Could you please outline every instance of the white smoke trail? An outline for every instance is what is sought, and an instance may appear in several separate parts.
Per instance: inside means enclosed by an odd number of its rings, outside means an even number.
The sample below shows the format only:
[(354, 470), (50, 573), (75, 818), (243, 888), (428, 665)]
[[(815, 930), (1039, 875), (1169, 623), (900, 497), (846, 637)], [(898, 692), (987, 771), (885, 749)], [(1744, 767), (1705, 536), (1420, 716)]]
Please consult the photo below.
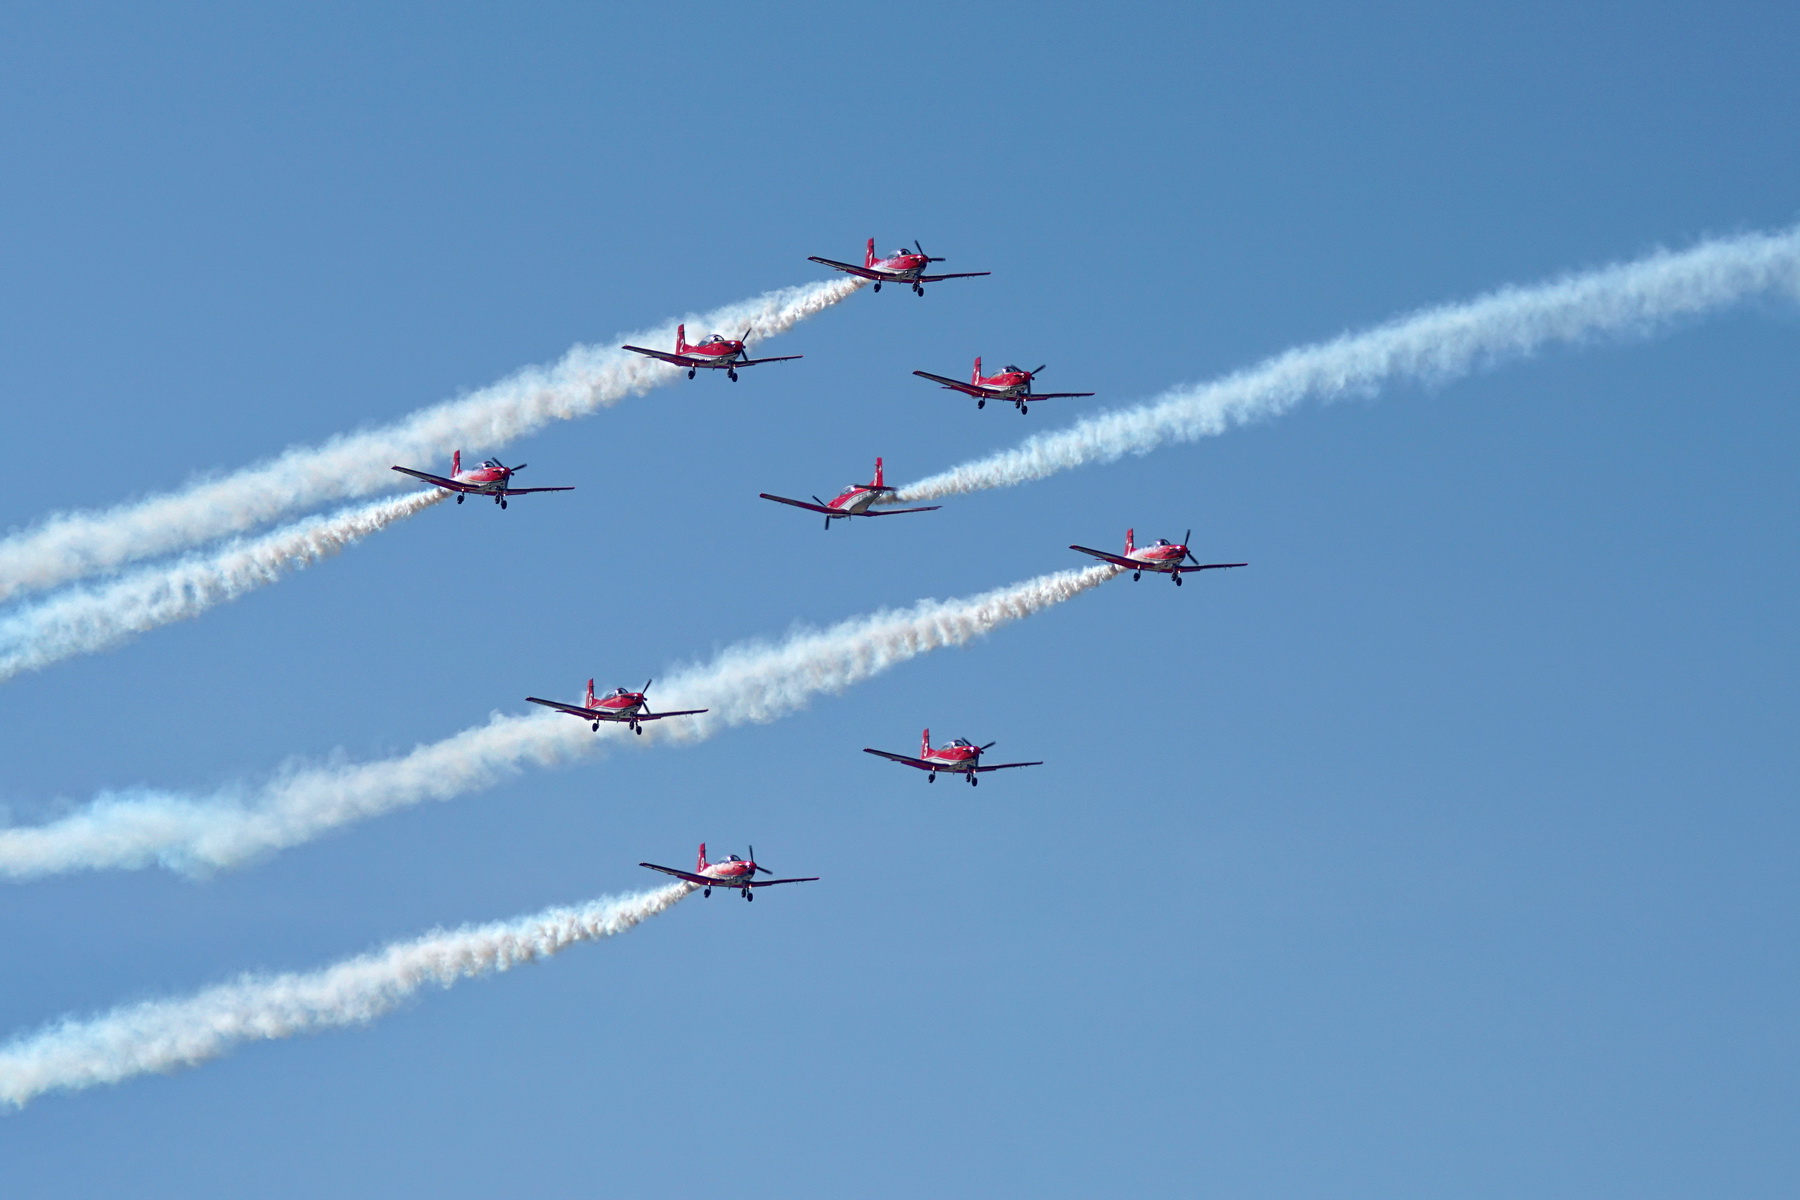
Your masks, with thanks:
[(1675, 320), (1771, 292), (1800, 298), (1800, 230), (1708, 241), (1682, 252), (1667, 252), (1529, 287), (1509, 287), (1472, 301), (1425, 310), (1364, 332), (1293, 350), (1215, 382), (1177, 390), (1160, 401), (1089, 417), (1061, 431), (1033, 436), (1014, 449), (959, 466), (904, 487), (886, 503), (908, 503), (1026, 482), (1069, 469), (1222, 433), (1234, 425), (1279, 415), (1307, 397), (1335, 398), (1371, 392), (1383, 379), (1404, 378), (1439, 382), (1555, 342), (1574, 342), (1595, 336), (1646, 333)]
[[(57, 514), (0, 542), (0, 600), (23, 590), (40, 589), (148, 557), (190, 547), (317, 504), (399, 487), (405, 482), (388, 469), (395, 463), (434, 468), (456, 448), (492, 449), (554, 421), (582, 416), (680, 376), (677, 367), (615, 348), (586, 345), (575, 347), (553, 366), (532, 368), (455, 400), (424, 409), (393, 425), (334, 438), (322, 446), (293, 448), (261, 464), (172, 492), (98, 511)], [(779, 290), (687, 320), (693, 328), (754, 329), (752, 341), (775, 335), (845, 299), (865, 282), (851, 278)], [(627, 336), (625, 340), (653, 346), (673, 345), (674, 321), (657, 329)]]
[(152, 1072), (167, 1072), (218, 1058), (246, 1041), (276, 1039), (368, 1022), (389, 1012), (429, 984), (447, 988), (460, 980), (510, 969), (555, 954), (572, 945), (617, 935), (664, 911), (696, 889), (683, 882), (644, 893), (555, 908), (515, 920), (429, 933), (310, 973), (249, 974), (182, 999), (155, 1000), (124, 1006), (87, 1020), (66, 1019), (0, 1046), (0, 1103), (18, 1107), (50, 1090), (75, 1091)]
[[(600, 734), (568, 715), (547, 712), (525, 716), (496, 715), (481, 725), (396, 758), (362, 764), (295, 767), (260, 787), (199, 797), (155, 791), (106, 794), (63, 818), (35, 827), (0, 829), (0, 874), (22, 879), (79, 869), (165, 867), (198, 875), (306, 841), (339, 826), (427, 800), (440, 800), (489, 785), (527, 765), (550, 766), (593, 755), (626, 731), (624, 726), (603, 726)], [(960, 644), (1091, 589), (1118, 572), (1109, 565), (1051, 574), (962, 600), (930, 601), (849, 620), (821, 630), (800, 630), (775, 643), (756, 642), (728, 649), (710, 664), (673, 674), (658, 687), (670, 707), (707, 707), (709, 714), (647, 725), (640, 743), (701, 741), (732, 725), (767, 722), (801, 708), (816, 694), (835, 693), (932, 649)]]
[(204, 611), (335, 554), (372, 533), (446, 499), (452, 493), (432, 489), (295, 523), (255, 539), (235, 542), (214, 553), (186, 558), (169, 565), (144, 569), (98, 587), (72, 590), (26, 610), (0, 617), (0, 681), (72, 656), (107, 649), (150, 629), (200, 615)]

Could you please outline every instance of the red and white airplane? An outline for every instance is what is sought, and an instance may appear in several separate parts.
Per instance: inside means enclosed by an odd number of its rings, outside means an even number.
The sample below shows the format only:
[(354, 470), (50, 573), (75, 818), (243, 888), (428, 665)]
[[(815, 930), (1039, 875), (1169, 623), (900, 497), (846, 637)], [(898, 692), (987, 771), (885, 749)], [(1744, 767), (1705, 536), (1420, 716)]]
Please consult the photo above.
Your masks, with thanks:
[(459, 450), (454, 452), (449, 478), (395, 465), (392, 469), (456, 493), (457, 504), (461, 504), (468, 495), (492, 496), (503, 510), (507, 507), (506, 497), (539, 492), (576, 490), (572, 487), (514, 488), (510, 486), (511, 477), (528, 466), (525, 462), (509, 469), (495, 459), (486, 459), (478, 466), (467, 471), (462, 470)]
[(645, 695), (652, 681), (648, 680), (642, 689), (636, 692), (620, 687), (603, 696), (595, 696), (594, 679), (587, 682), (585, 699), (583, 705), (573, 705), (535, 697), (526, 697), (528, 702), (536, 703), (589, 721), (596, 732), (603, 722), (629, 724), (635, 734), (642, 735), (641, 723), (671, 717), (704, 713), (707, 709), (655, 713), (648, 709)]
[(941, 384), (945, 389), (958, 391), (977, 399), (979, 409), (989, 400), (1014, 402), (1023, 416), (1029, 402), (1054, 398), (1075, 398), (1092, 396), (1096, 393), (1033, 393), (1032, 386), (1035, 376), (1046, 368), (1043, 364), (1030, 371), (1008, 364), (997, 375), (982, 377), (981, 357), (975, 357), (971, 380), (964, 382), (918, 370), (912, 374)]
[(735, 383), (739, 368), (774, 362), (797, 360), (804, 355), (781, 356), (757, 359), (747, 358), (746, 341), (751, 331), (748, 327), (739, 339), (728, 339), (716, 333), (709, 335), (698, 344), (688, 344), (685, 340), (685, 324), (677, 326), (676, 347), (673, 353), (624, 344), (623, 349), (645, 355), (687, 369), (688, 378), (694, 379), (697, 369), (723, 369)]
[(875, 461), (875, 474), (872, 483), (848, 485), (833, 501), (825, 502), (814, 496), (814, 504), (761, 492), (760, 498), (824, 514), (826, 531), (830, 529), (833, 520), (857, 517), (874, 517), (936, 510), (942, 506), (928, 506), (913, 508), (870, 511), (870, 506), (886, 495), (894, 495), (895, 489), (885, 486), (883, 478), (883, 460), (878, 456)]
[(1140, 578), (1143, 571), (1170, 574), (1176, 585), (1182, 584), (1182, 574), (1210, 569), (1226, 569), (1249, 565), (1245, 563), (1221, 563), (1201, 564), (1192, 555), (1186, 543), (1191, 534), (1191, 529), (1185, 534), (1182, 543), (1173, 543), (1160, 538), (1150, 545), (1138, 548), (1134, 541), (1134, 531), (1128, 528), (1123, 555), (1114, 554), (1077, 545), (1068, 547), (1133, 572), (1134, 581)]
[(978, 774), (1010, 768), (1043, 765), (1041, 761), (981, 765), (980, 756), (996, 742), (978, 746), (963, 738), (954, 739), (943, 746), (935, 748), (931, 747), (928, 728), (923, 731), (919, 757), (913, 757), (864, 747), (865, 752), (908, 765), (928, 772), (928, 782), (934, 782), (939, 771), (963, 774), (971, 786), (978, 785)]
[(698, 852), (696, 869), (691, 872), (641, 861), (640, 866), (674, 876), (701, 887), (703, 897), (709, 897), (713, 887), (740, 889), (746, 902), (754, 899), (753, 889), (787, 883), (818, 881), (819, 877), (755, 880), (756, 872), (774, 874), (755, 862), (753, 846), (748, 860), (731, 853), (726, 861), (710, 864), (706, 857), (706, 844), (701, 842)]
[(886, 258), (877, 258), (874, 238), (869, 238), (867, 245), (864, 265), (859, 266), (810, 255), (808, 260), (857, 276), (874, 281), (874, 291), (879, 292), (884, 282), (909, 284), (917, 295), (923, 296), (923, 285), (949, 279), (991, 275), (987, 272), (925, 274), (929, 263), (946, 261), (939, 257), (928, 256), (915, 239), (916, 254), (901, 247)]

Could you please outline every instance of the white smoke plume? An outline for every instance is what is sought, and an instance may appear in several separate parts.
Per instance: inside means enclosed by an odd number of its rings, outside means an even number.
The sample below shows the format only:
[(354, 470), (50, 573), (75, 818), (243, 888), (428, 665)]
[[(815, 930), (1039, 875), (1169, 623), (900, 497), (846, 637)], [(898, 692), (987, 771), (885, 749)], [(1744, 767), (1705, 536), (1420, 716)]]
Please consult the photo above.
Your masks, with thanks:
[(153, 1000), (119, 1007), (88, 1020), (68, 1018), (0, 1046), (0, 1103), (18, 1107), (47, 1092), (79, 1090), (153, 1072), (165, 1073), (220, 1057), (246, 1041), (275, 1039), (365, 1023), (388, 1013), (429, 984), (447, 988), (462, 979), (503, 971), (553, 955), (574, 944), (614, 936), (668, 909), (696, 889), (681, 883), (647, 892), (547, 910), (515, 920), (437, 931), (308, 973), (249, 974), (182, 999)]
[(427, 800), (443, 800), (493, 783), (527, 766), (551, 766), (594, 755), (623, 735), (635, 743), (701, 741), (730, 726), (770, 721), (804, 707), (815, 695), (838, 692), (932, 649), (960, 644), (1085, 592), (1119, 573), (1115, 566), (1097, 566), (1055, 573), (965, 599), (923, 602), (842, 622), (824, 629), (796, 631), (778, 642), (749, 643), (728, 649), (710, 664), (684, 670), (658, 682), (664, 708), (708, 707), (707, 714), (653, 723), (636, 739), (622, 725), (604, 725), (598, 734), (577, 718), (555, 712), (493, 716), (488, 722), (396, 758), (360, 764), (295, 766), (264, 785), (198, 797), (160, 791), (112, 792), (47, 825), (0, 829), (0, 874), (22, 879), (71, 870), (160, 866), (195, 874), (226, 868), (318, 836), (330, 829)]
[[(388, 468), (395, 463), (432, 469), (442, 465), (454, 448), (491, 450), (556, 420), (577, 418), (679, 377), (680, 368), (611, 347), (577, 345), (553, 366), (529, 368), (493, 385), (418, 412), (392, 425), (333, 438), (322, 446), (293, 448), (255, 467), (105, 510), (57, 514), (0, 542), (0, 600), (24, 590), (41, 589), (146, 558), (195, 546), (324, 502), (391, 489), (405, 482)], [(775, 335), (845, 299), (865, 283), (849, 278), (778, 291), (686, 320), (691, 328), (738, 331), (751, 326), (753, 341)], [(654, 347), (673, 346), (674, 323), (622, 339)]]
[(1424, 310), (1367, 331), (1292, 350), (1215, 382), (1180, 389), (1156, 402), (1088, 417), (1063, 430), (1034, 436), (1013, 449), (965, 464), (903, 487), (885, 503), (908, 503), (1026, 482), (1069, 469), (1221, 433), (1236, 425), (1280, 415), (1309, 396), (1330, 399), (1371, 393), (1381, 382), (1402, 377), (1434, 384), (1554, 343), (1653, 331), (1671, 322), (1764, 294), (1800, 298), (1800, 230), (1708, 241), (1682, 252), (1666, 252), (1529, 287), (1509, 287), (1472, 301)]
[(372, 533), (447, 499), (451, 492), (433, 489), (297, 522), (254, 539), (234, 542), (215, 552), (138, 571), (100, 586), (70, 590), (33, 607), (0, 617), (0, 681), (76, 655), (101, 651), (153, 628), (190, 618), (339, 552)]

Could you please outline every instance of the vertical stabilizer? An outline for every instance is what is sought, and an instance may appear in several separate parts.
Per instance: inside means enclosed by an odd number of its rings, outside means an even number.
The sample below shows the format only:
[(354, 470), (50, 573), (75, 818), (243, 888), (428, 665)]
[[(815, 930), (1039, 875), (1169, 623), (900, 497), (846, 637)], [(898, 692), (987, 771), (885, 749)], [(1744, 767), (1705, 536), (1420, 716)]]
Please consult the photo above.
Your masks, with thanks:
[(460, 450), (453, 451), (453, 459), (451, 469), (451, 478), (454, 479), (460, 472)]
[(698, 848), (696, 872), (703, 872), (709, 865), (706, 855), (706, 843), (700, 843)]
[(596, 708), (597, 700), (594, 689), (594, 679), (590, 678), (587, 682), (585, 695), (584, 706), (590, 709)]
[(865, 263), (865, 268), (872, 268), (876, 263), (875, 240), (872, 236), (867, 243)]
[(925, 728), (922, 733), (920, 757), (924, 758), (928, 756), (931, 750), (929, 734), (929, 729)]
[(982, 361), (980, 356), (975, 356), (970, 384), (979, 385), (981, 381)]
[(884, 489), (883, 459), (878, 456), (875, 461), (875, 472), (872, 486), (876, 489)]
[(676, 345), (675, 353), (680, 354), (686, 353), (688, 346), (685, 340), (685, 324), (678, 324), (677, 330)]
[(1128, 555), (1132, 553), (1135, 548), (1134, 537), (1134, 529), (1128, 529), (1125, 541), (1125, 554)]

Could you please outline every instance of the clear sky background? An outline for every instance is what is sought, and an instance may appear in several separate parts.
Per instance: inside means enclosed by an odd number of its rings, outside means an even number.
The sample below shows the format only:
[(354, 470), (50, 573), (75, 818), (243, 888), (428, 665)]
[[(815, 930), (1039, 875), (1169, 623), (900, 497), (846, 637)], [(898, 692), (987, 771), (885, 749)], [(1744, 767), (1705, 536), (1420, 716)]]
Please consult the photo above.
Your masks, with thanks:
[[(249, 968), (307, 969), (440, 924), (497, 918), (654, 883), (638, 860), (684, 863), (700, 840), (824, 882), (767, 892), (755, 906), (694, 898), (628, 936), (422, 999), (364, 1029), (252, 1046), (198, 1070), (43, 1100), (0, 1120), (0, 1192), (29, 1197), (801, 1196), (1784, 1197), (1796, 1178), (1796, 625), (1800, 314), (1775, 305), (1741, 309), (1656, 338), (1559, 351), (1430, 391), (1405, 388), (899, 519), (833, 529), (755, 493), (832, 494), (883, 455), (902, 481), (1116, 405), (1427, 304), (1800, 217), (1799, 9), (1764, 3), (1231, 5), (11, 5), (0, 19), (0, 423), (9, 460), (0, 527), (140, 495), (408, 412), (585, 342), (823, 275), (807, 258), (910, 240), (990, 278), (856, 297), (769, 347), (805, 360), (666, 388), (502, 450), (569, 494), (431, 510), (320, 566), (192, 622), (0, 686), (0, 797), (15, 823), (129, 784), (207, 789), (300, 759), (380, 757), (598, 680), (632, 685), (736, 641), (923, 598), (964, 595), (1078, 562), (1065, 547), (1193, 531), (1196, 553), (1249, 569), (1105, 587), (961, 651), (938, 652), (781, 722), (558, 771), (375, 820), (203, 883), (145, 870), (6, 885), (0, 906), (0, 1029), (190, 990)], [(1048, 765), (948, 788), (858, 751), (910, 748), (924, 725)], [(971, 358), (1051, 364), (1042, 385), (1100, 396), (981, 412), (907, 374), (962, 372)]]

